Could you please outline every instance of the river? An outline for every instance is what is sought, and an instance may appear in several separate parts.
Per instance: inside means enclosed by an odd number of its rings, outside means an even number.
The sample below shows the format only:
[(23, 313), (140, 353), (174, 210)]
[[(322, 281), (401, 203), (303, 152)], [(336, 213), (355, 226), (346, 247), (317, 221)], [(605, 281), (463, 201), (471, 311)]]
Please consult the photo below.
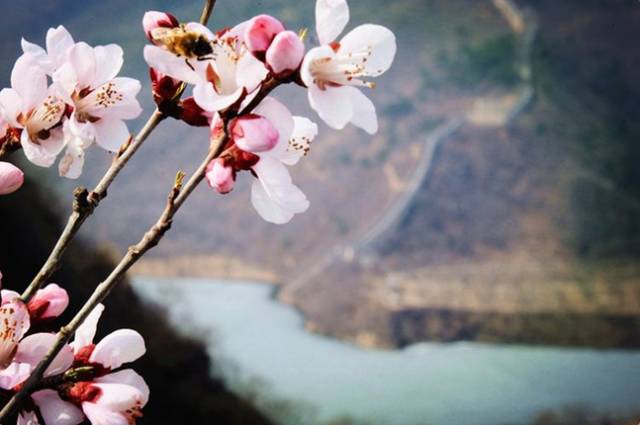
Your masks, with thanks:
[(254, 382), (264, 383), (257, 388), (269, 399), (290, 401), (307, 407), (310, 417), (303, 420), (305, 425), (342, 416), (347, 416), (386, 425), (528, 425), (540, 411), (574, 405), (585, 406), (596, 412), (626, 415), (640, 411), (640, 351), (566, 349), (472, 343), (421, 343), (398, 351), (368, 350), (304, 331), (302, 316), (295, 309), (274, 300), (272, 287), (260, 284), (213, 281), (198, 279), (151, 279), (137, 277), (132, 286), (144, 298), (165, 307), (172, 323), (186, 332), (205, 338), (210, 353), (220, 366), (213, 373), (222, 375), (233, 389), (243, 392)]

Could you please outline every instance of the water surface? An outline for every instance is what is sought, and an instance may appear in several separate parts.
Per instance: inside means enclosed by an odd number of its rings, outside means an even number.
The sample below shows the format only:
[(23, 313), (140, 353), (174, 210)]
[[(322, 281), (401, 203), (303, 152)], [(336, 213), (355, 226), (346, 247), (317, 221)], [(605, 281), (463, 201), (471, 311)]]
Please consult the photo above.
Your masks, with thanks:
[(582, 405), (598, 411), (625, 415), (640, 411), (640, 352), (507, 346), (472, 343), (422, 343), (398, 351), (364, 350), (345, 343), (305, 332), (302, 317), (296, 310), (273, 299), (271, 287), (259, 284), (243, 284), (195, 279), (158, 279), (136, 278), (133, 286), (143, 297), (166, 306), (172, 323), (206, 338), (211, 355), (228, 360), (219, 371), (231, 385), (240, 388), (254, 377), (265, 382), (271, 398), (301, 401), (315, 408), (322, 420), (344, 415), (373, 420), (386, 425), (481, 425), (526, 424), (541, 411), (571, 405)]

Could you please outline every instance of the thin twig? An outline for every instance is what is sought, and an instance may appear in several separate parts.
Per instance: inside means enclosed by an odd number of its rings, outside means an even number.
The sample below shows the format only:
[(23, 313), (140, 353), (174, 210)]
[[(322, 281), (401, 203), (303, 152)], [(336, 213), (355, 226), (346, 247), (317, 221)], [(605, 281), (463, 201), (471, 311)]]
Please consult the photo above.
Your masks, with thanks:
[(156, 109), (135, 138), (129, 140), (123, 147), (121, 151), (103, 177), (93, 190), (89, 193), (86, 189), (80, 188), (76, 189), (74, 196), (73, 210), (63, 231), (45, 263), (22, 295), (22, 299), (27, 303), (36, 292), (51, 276), (57, 269), (64, 253), (85, 221), (93, 212), (100, 202), (107, 194), (107, 190), (116, 177), (142, 145), (150, 134), (165, 117)]
[(200, 19), (200, 23), (204, 25), (205, 24), (207, 23), (210, 17), (215, 6), (216, 0), (207, 0), (204, 6)]
[(204, 178), (208, 164), (221, 153), (227, 141), (227, 136), (224, 132), (220, 132), (219, 136), (214, 140), (208, 154), (197, 170), (186, 183), (182, 184), (184, 174), (179, 173), (172, 189), (169, 194), (165, 208), (156, 222), (145, 234), (137, 244), (129, 248), (126, 254), (107, 278), (97, 286), (91, 296), (70, 322), (60, 330), (54, 344), (43, 358), (19, 391), (13, 396), (0, 412), (0, 424), (13, 413), (19, 402), (37, 386), (38, 382), (42, 379), (44, 372), (78, 328), (95, 307), (104, 300), (123, 278), (126, 272), (148, 251), (156, 246), (170, 228), (174, 216), (194, 190)]

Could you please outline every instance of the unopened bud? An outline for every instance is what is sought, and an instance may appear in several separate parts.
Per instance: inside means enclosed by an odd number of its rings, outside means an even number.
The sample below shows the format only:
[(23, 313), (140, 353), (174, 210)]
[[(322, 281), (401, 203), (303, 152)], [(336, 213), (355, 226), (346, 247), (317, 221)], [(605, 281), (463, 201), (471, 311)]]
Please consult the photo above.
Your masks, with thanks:
[(0, 162), (0, 195), (4, 195), (12, 193), (19, 189), (22, 185), (24, 181), (24, 175), (22, 171), (18, 168), (12, 164), (5, 162)]
[(266, 53), (266, 63), (274, 74), (278, 76), (285, 76), (290, 74), (298, 69), (304, 57), (305, 48), (303, 42), (297, 34), (291, 31), (283, 31), (276, 36), (268, 49)]
[(276, 36), (276, 35), (285, 30), (285, 29), (281, 22), (275, 18), (269, 15), (260, 15), (251, 19), (245, 30), (244, 38), (249, 50), (260, 59), (264, 59), (264, 54), (267, 50)]
[(153, 43), (157, 42), (155, 41), (152, 33), (154, 29), (161, 28), (174, 28), (179, 26), (179, 21), (172, 15), (168, 13), (156, 11), (149, 11), (144, 14), (142, 23), (144, 31), (148, 39)]
[(253, 114), (247, 114), (233, 120), (230, 127), (231, 136), (237, 147), (242, 150), (247, 152), (256, 153), (268, 151), (272, 149), (277, 143), (279, 139), (279, 135), (278, 131), (269, 120), (261, 116)]
[(153, 97), (155, 102), (159, 107), (175, 101), (176, 98), (182, 87), (182, 82), (159, 72), (153, 68), (149, 68)]
[(232, 191), (235, 183), (234, 171), (232, 167), (225, 164), (224, 160), (220, 158), (216, 158), (208, 164), (206, 171), (206, 178), (210, 186), (220, 194), (226, 194)]
[(35, 320), (53, 318), (57, 317), (63, 313), (69, 303), (69, 298), (67, 292), (62, 288), (56, 284), (49, 284), (44, 288), (36, 292), (35, 296), (31, 299), (27, 305), (31, 319)]

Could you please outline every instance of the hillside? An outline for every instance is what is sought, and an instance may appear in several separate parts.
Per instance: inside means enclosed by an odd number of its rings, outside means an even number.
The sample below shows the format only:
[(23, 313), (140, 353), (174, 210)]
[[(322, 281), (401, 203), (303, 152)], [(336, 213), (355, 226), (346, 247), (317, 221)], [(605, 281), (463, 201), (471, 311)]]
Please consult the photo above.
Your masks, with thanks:
[(631, 73), (640, 59), (638, 52), (627, 43), (637, 35), (638, 10), (623, 2), (562, 2), (530, 2), (518, 2), (532, 8), (540, 27), (533, 56), (533, 82), (536, 92), (535, 102), (506, 127), (493, 128), (468, 122), (436, 151), (429, 174), (396, 225), (365, 245), (335, 258), (317, 276), (293, 287), (283, 287), (282, 298), (299, 306), (308, 315), (310, 328), (368, 345), (399, 346), (422, 340), (473, 340), (570, 345), (640, 347), (640, 269), (638, 265), (640, 230), (637, 218), (640, 207), (637, 140), (640, 129), (638, 122), (637, 82)]
[[(253, 407), (227, 390), (222, 382), (209, 376), (213, 365), (202, 342), (184, 336), (170, 327), (162, 310), (143, 304), (124, 281), (106, 301), (106, 312), (99, 324), (98, 339), (117, 328), (132, 328), (140, 332), (146, 340), (147, 354), (132, 365), (143, 376), (151, 389), (150, 403), (145, 407), (141, 424), (208, 424), (267, 425), (271, 423)], [(40, 268), (61, 229), (59, 218), (51, 212), (52, 199), (35, 186), (28, 184), (14, 195), (0, 197), (0, 269), (3, 275), (3, 286), (10, 289), (22, 290)], [(58, 325), (66, 323), (89, 295), (95, 285), (111, 271), (114, 261), (111, 254), (91, 248), (85, 241), (77, 241), (72, 246), (60, 269), (52, 279), (67, 289), (72, 303)]]

